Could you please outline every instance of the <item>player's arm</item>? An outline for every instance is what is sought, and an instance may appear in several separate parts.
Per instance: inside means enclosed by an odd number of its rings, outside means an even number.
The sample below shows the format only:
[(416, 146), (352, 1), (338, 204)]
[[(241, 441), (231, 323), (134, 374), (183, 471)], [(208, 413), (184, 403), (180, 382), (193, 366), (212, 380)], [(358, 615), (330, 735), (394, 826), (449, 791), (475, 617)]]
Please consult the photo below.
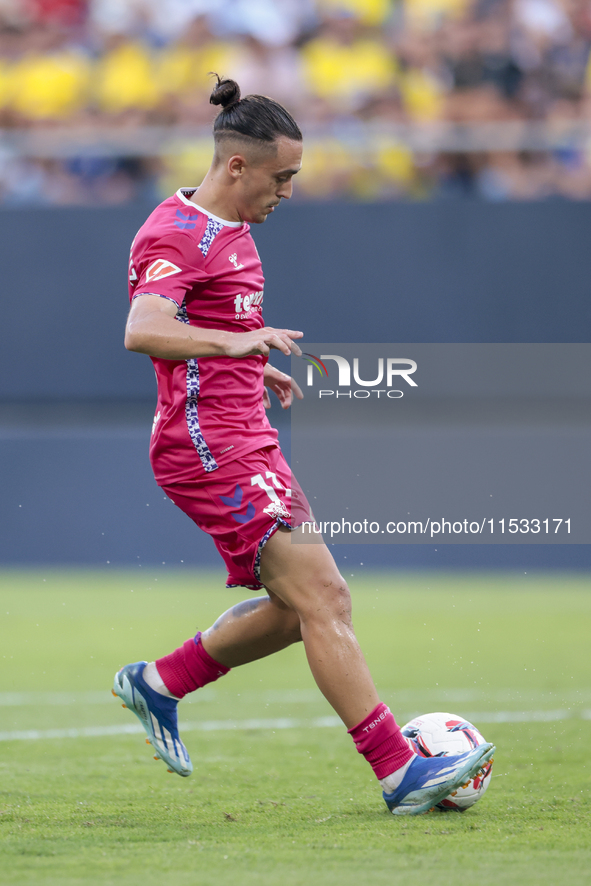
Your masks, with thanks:
[(297, 383), (293, 378), (277, 369), (268, 362), (264, 368), (264, 383), (265, 387), (264, 400), (265, 408), (270, 408), (271, 404), (266, 388), (270, 388), (277, 396), (283, 409), (288, 409), (293, 400), (293, 396), (299, 399), (303, 399), (303, 392)]
[(125, 331), (125, 347), (129, 350), (164, 359), (183, 360), (200, 357), (225, 356), (237, 358), (260, 354), (267, 356), (271, 349), (277, 349), (288, 355), (293, 353), (299, 356), (301, 351), (294, 340), (302, 337), (303, 333), (298, 331), (268, 327), (245, 333), (237, 333), (202, 328), (179, 322), (175, 318), (178, 309), (175, 301), (155, 295), (146, 294), (138, 296), (133, 300)]

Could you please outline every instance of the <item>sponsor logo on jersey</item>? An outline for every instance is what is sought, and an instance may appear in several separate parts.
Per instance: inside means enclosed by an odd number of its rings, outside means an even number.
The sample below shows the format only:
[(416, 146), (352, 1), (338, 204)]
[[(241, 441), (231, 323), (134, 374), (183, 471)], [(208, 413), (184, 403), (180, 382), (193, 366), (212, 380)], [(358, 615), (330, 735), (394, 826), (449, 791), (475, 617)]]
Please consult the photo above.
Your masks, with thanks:
[(262, 312), (262, 303), (265, 292), (261, 291), (245, 295), (239, 294), (235, 296), (234, 300), (235, 316), (236, 319), (244, 319), (248, 317), (251, 312)]
[(228, 257), (230, 262), (233, 264), (235, 270), (238, 270), (244, 267), (243, 263), (238, 263), (237, 253), (234, 253)]
[(157, 259), (148, 268), (145, 278), (146, 282), (152, 282), (175, 274), (181, 272), (181, 268), (166, 259)]

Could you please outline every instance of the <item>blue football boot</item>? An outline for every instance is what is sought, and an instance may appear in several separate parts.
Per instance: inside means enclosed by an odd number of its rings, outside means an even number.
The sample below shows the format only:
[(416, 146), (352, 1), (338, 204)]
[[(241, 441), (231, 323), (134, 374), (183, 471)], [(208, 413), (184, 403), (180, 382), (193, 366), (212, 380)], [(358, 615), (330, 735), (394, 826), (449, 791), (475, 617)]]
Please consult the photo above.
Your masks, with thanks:
[(142, 675), (147, 662), (143, 661), (124, 666), (115, 676), (112, 693), (123, 701), (123, 705), (136, 715), (144, 727), (148, 736), (147, 741), (154, 749), (156, 759), (161, 759), (168, 765), (168, 771), (187, 777), (192, 773), (193, 767), (188, 753), (179, 735), (177, 716), (177, 700), (163, 695), (150, 688), (144, 680)]
[(494, 753), (496, 749), (491, 743), (485, 743), (470, 751), (459, 755), (426, 758), (419, 756), (414, 757), (401, 783), (396, 790), (391, 793), (383, 792), (383, 797), (390, 811), (395, 815), (415, 815), (427, 812), (443, 799), (454, 791), (472, 780)]

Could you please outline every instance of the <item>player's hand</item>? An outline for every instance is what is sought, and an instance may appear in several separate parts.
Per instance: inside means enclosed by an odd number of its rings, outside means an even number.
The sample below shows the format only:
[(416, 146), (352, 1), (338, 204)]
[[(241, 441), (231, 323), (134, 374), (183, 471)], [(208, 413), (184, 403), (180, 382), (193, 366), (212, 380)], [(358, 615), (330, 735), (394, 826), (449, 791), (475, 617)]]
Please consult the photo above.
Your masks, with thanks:
[(228, 333), (228, 342), (225, 348), (225, 356), (237, 358), (254, 355), (268, 356), (271, 349), (278, 349), (287, 356), (294, 355), (301, 356), (301, 350), (294, 340), (303, 337), (303, 332), (286, 329), (278, 329), (271, 327), (264, 328), (245, 333)]
[(303, 399), (303, 392), (295, 380), (288, 375), (284, 373), (267, 363), (264, 369), (264, 379), (265, 389), (263, 397), (263, 402), (266, 409), (271, 408), (271, 402), (268, 393), (267, 388), (273, 391), (277, 396), (283, 409), (289, 408), (293, 400), (293, 395), (298, 399)]

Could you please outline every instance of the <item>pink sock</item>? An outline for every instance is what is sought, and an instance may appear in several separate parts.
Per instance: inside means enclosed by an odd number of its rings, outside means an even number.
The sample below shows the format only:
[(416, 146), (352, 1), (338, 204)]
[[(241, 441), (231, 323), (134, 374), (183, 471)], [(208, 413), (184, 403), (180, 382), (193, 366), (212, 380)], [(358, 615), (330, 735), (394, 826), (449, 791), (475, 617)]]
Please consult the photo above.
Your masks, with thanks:
[(186, 694), (204, 686), (226, 674), (230, 669), (212, 658), (205, 650), (201, 642), (201, 634), (199, 631), (194, 638), (190, 638), (179, 648), (155, 662), (159, 674), (167, 689), (177, 698), (183, 698)]
[(413, 757), (413, 753), (408, 744), (388, 707), (381, 702), (366, 718), (349, 731), (358, 750), (370, 764), (378, 780), (386, 777), (403, 766)]

